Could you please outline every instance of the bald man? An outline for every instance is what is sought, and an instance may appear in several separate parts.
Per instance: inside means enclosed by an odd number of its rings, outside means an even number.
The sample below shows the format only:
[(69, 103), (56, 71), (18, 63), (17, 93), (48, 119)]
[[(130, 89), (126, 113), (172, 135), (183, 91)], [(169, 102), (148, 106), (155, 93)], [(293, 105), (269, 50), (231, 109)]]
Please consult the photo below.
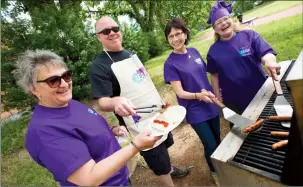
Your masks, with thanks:
[[(132, 53), (122, 48), (122, 34), (117, 23), (110, 17), (104, 16), (96, 22), (95, 28), (96, 30), (96, 36), (103, 47), (103, 51), (98, 55), (91, 65), (90, 72), (90, 77), (92, 98), (97, 100), (98, 105), (102, 111), (114, 112), (119, 122), (119, 124), (125, 126), (125, 123), (122, 117), (136, 114), (133, 108), (126, 98), (120, 96), (120, 85), (114, 73), (111, 68), (112, 63), (120, 61), (129, 58)], [(147, 151), (141, 151), (141, 153), (149, 167), (158, 177), (159, 181), (165, 186), (175, 186), (171, 178), (178, 178), (183, 177), (189, 174), (189, 168), (177, 168), (171, 165), (169, 154), (167, 149), (174, 143), (173, 138), (171, 133), (169, 133), (167, 139), (164, 139), (162, 143), (156, 147)]]

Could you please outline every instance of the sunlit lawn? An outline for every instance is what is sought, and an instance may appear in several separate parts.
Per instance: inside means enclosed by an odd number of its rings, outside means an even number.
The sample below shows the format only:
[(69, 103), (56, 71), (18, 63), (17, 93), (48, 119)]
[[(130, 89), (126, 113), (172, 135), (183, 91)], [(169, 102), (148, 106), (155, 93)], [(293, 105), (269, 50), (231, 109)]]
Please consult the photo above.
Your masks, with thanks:
[(243, 20), (246, 20), (253, 17), (262, 17), (266, 16), (282, 11), (296, 6), (303, 3), (301, 2), (303, 1), (276, 1), (272, 2), (268, 2), (261, 5), (252, 10), (248, 11), (243, 14)]

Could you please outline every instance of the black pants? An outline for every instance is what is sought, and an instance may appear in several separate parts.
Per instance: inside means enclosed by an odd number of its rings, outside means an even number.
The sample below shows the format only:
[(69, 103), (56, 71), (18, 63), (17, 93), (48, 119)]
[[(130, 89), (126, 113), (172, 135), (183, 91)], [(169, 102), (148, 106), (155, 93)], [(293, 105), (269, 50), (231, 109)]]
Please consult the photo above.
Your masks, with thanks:
[(171, 165), (168, 149), (174, 142), (172, 133), (170, 132), (166, 140), (156, 147), (147, 151), (141, 151), (140, 153), (143, 157), (149, 167), (154, 173), (154, 174), (158, 176), (163, 175), (170, 173), (171, 169)]

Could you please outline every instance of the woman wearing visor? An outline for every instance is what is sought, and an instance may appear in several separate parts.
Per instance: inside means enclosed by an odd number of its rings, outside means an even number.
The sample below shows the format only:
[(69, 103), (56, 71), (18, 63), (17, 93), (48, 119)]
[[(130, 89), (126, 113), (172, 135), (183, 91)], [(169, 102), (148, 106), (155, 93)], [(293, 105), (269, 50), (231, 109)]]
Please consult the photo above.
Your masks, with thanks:
[(215, 41), (210, 48), (207, 55), (207, 70), (211, 75), (211, 82), (215, 96), (227, 106), (241, 115), (266, 80), (266, 75), (262, 69), (262, 65), (264, 65), (267, 75), (272, 77), (277, 81), (280, 70), (280, 65), (277, 64), (275, 55), (277, 54), (270, 45), (256, 32), (252, 30), (242, 30), (238, 29), (238, 25), (234, 23), (230, 15), (232, 11), (232, 5), (228, 5), (222, 1), (217, 1), (211, 9), (208, 20), (207, 22), (212, 25), (215, 32)]

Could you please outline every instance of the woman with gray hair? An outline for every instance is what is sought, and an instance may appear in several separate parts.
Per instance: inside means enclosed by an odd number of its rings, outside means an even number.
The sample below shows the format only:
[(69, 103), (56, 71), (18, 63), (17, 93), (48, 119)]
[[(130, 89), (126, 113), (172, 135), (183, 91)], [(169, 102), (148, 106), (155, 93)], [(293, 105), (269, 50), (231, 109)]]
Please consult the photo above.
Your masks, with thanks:
[(72, 78), (71, 74), (61, 57), (50, 51), (37, 50), (35, 51), (28, 51), (21, 55), (13, 72), (18, 84), (27, 93), (31, 94), (37, 98), (38, 103), (35, 107), (26, 135), (26, 148), (31, 156), (37, 163), (46, 168), (53, 174), (55, 180), (59, 182), (63, 186), (79, 185), (82, 186), (96, 186), (100, 185), (113, 186), (124, 186), (129, 185), (128, 171), (125, 163), (139, 151), (153, 146), (160, 137), (154, 137), (150, 136), (150, 132), (142, 133), (135, 137), (127, 147), (121, 148), (115, 137), (116, 136), (126, 136), (127, 132), (125, 128), (121, 127), (115, 127), (110, 129), (105, 119), (99, 115), (92, 109), (72, 99)]

